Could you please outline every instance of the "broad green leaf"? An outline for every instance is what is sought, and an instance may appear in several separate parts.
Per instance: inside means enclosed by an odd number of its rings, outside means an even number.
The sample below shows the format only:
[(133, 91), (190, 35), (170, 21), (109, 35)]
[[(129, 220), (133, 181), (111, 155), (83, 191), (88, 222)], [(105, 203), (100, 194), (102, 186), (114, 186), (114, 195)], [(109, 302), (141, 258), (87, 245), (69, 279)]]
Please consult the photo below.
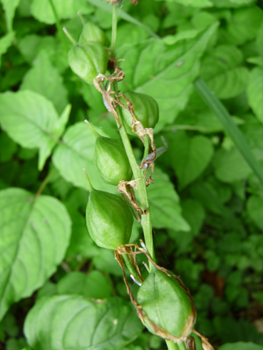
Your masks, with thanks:
[(15, 36), (15, 32), (11, 32), (7, 34), (0, 39), (0, 67), (1, 65), (1, 56), (6, 53), (9, 47), (10, 47)]
[(263, 111), (262, 107), (263, 93), (263, 68), (256, 67), (250, 72), (248, 85), (247, 88), (247, 94), (249, 103), (252, 109), (259, 120), (263, 123)]
[(200, 32), (195, 38), (182, 40), (173, 45), (169, 46), (165, 45), (163, 41), (154, 39), (135, 45), (123, 45), (117, 52), (118, 57), (126, 59), (121, 64), (126, 76), (126, 82), (129, 88), (138, 92), (145, 93), (156, 99), (160, 108), (160, 119), (155, 130), (161, 130), (164, 125), (171, 123), (180, 111), (185, 107), (192, 89), (192, 83), (199, 73), (199, 59), (205, 50), (209, 40), (216, 30), (217, 23), (205, 31)]
[(30, 91), (21, 91), (16, 93), (8, 92), (0, 95), (0, 122), (1, 126), (8, 134), (12, 139), (25, 148), (39, 148), (39, 160), (38, 167), (40, 171), (43, 167), (46, 160), (50, 155), (60, 136), (57, 131), (59, 120), (57, 113), (50, 101), (40, 95)]
[(183, 188), (195, 180), (205, 169), (208, 165), (212, 157), (213, 153), (213, 146), (209, 138), (199, 135), (191, 138), (187, 136), (186, 132), (180, 130), (177, 134), (168, 134), (168, 150), (171, 161), (171, 164), (174, 169), (179, 181), (179, 187)]
[(114, 257), (114, 251), (108, 249), (100, 248), (100, 250), (98, 254), (93, 258), (93, 263), (96, 268), (97, 269), (106, 273), (108, 273), (112, 274), (116, 276), (122, 276), (122, 271), (119, 265)]
[(241, 7), (252, 4), (253, 3), (257, 1), (255, 0), (219, 0), (221, 1), (215, 0), (211, 0), (213, 3), (215, 7), (224, 7), (228, 8), (237, 7)]
[(263, 22), (262, 24), (258, 31), (256, 39), (256, 43), (258, 52), (261, 56), (262, 59), (263, 57)]
[(262, 197), (258, 197), (251, 195), (253, 196), (250, 196), (247, 202), (247, 207), (248, 213), (250, 217), (261, 230), (263, 230), (263, 199)]
[(17, 145), (5, 132), (1, 132), (0, 137), (0, 150), (2, 150), (0, 154), (0, 161), (3, 163), (7, 161), (11, 160), (14, 154), (17, 150)]
[(115, 190), (114, 187), (105, 183), (100, 176), (95, 166), (94, 159), (94, 150), (96, 137), (88, 126), (83, 121), (68, 128), (63, 137), (62, 141), (55, 150), (52, 160), (62, 177), (76, 186), (88, 190), (87, 181), (83, 171), (84, 167), (85, 168), (92, 184), (96, 188), (102, 190), (108, 190), (111, 192)]
[(180, 205), (179, 198), (174, 188), (174, 187), (167, 174), (166, 175), (163, 171), (155, 166), (154, 177), (154, 184), (152, 184), (148, 187), (148, 191), (150, 204), (151, 216), (153, 227), (158, 228), (169, 228), (174, 230), (187, 231), (191, 228), (182, 216), (182, 210)]
[(43, 298), (32, 308), (28, 314), (25, 322), (24, 331), (29, 345), (38, 350), (102, 350), (119, 350), (124, 348), (125, 344), (133, 340), (138, 336), (142, 329), (142, 325), (132, 304), (118, 297), (113, 298), (103, 301), (92, 301), (80, 296), (75, 296), (60, 296), (48, 298)]
[[(63, 19), (76, 17), (78, 12), (82, 14), (88, 14), (94, 11), (92, 8), (85, 0), (52, 0), (57, 13), (59, 19)], [(31, 6), (31, 12), (34, 17), (41, 22), (49, 24), (55, 24), (56, 20), (55, 15), (49, 0), (33, 0)]]
[(216, 177), (221, 181), (229, 183), (244, 179), (251, 173), (251, 169), (237, 149), (238, 148), (233, 148), (229, 150), (220, 149), (215, 155), (213, 162)]
[(15, 13), (15, 11), (20, 1), (21, 0), (1, 0), (2, 4), (3, 4), (3, 8), (5, 12), (6, 21), (8, 30), (10, 33), (12, 30), (13, 24), (13, 20)]
[(18, 48), (23, 56), (27, 62), (32, 63), (37, 56), (41, 51), (45, 51), (50, 57), (54, 54), (57, 48), (57, 45), (55, 37), (51, 36), (41, 36), (34, 34), (30, 34), (28, 35), (23, 37), (18, 43)]
[(225, 344), (219, 347), (218, 350), (263, 350), (263, 346), (261, 346), (251, 342), (236, 342), (238, 343), (233, 343)]
[(81, 295), (87, 298), (99, 299), (103, 299), (108, 298), (111, 294), (111, 287), (107, 278), (99, 271), (93, 270), (87, 275), (81, 272), (76, 271), (68, 274), (58, 282), (57, 287), (57, 293), (60, 295)]
[(67, 91), (63, 84), (63, 80), (57, 69), (53, 67), (46, 53), (42, 51), (35, 61), (33, 66), (27, 73), (24, 77), (21, 85), (19, 90), (28, 90), (33, 91), (42, 95), (52, 102), (57, 110), (61, 114), (67, 104)]
[(205, 211), (202, 205), (197, 201), (193, 199), (189, 198), (182, 202), (182, 206), (183, 214), (190, 226), (192, 235), (196, 236), (199, 232), (202, 226), (203, 222), (205, 218)]
[[(175, 2), (182, 5), (187, 6), (198, 7), (196, 8), (205, 7), (209, 7), (213, 6), (212, 2), (209, 0), (176, 0), (166, 0), (169, 2)], [(161, 0), (157, 0), (159, 1)]]
[(237, 45), (241, 45), (250, 40), (254, 40), (258, 30), (260, 28), (263, 18), (263, 13), (261, 9), (256, 6), (252, 6), (254, 7), (246, 8), (236, 9), (228, 20), (226, 29), (220, 29), (221, 41), (230, 44)]
[(47, 196), (36, 196), (22, 189), (14, 188), (10, 188), (0, 192), (0, 209), (1, 213), (0, 222), (1, 233), (0, 242), (0, 297), (0, 317), (3, 316), (11, 304), (23, 298), (30, 296), (32, 292), (41, 286), (55, 271), (57, 266), (63, 258), (70, 238), (71, 224), (69, 216), (65, 208), (57, 199)]
[(230, 98), (240, 95), (244, 90), (245, 92), (248, 76), (248, 70), (244, 67), (240, 66), (243, 60), (242, 52), (234, 46), (221, 45), (214, 49), (210, 55), (205, 56), (204, 61), (203, 59), (200, 75), (206, 82), (210, 88), (215, 94), (219, 98), (223, 99)]

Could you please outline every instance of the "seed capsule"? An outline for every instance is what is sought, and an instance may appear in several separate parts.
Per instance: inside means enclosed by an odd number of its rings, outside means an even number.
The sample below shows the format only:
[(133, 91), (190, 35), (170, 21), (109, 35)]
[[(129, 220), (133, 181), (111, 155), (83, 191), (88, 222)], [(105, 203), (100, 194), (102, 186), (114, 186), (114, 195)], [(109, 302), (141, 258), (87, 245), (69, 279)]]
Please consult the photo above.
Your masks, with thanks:
[[(178, 281), (174, 277), (170, 277), (163, 272), (155, 268), (153, 268), (151, 272), (144, 281), (139, 289), (137, 296), (137, 303), (141, 306), (143, 311), (150, 320), (166, 332), (178, 338), (187, 336), (191, 333), (195, 320), (195, 308), (190, 296)], [(145, 325), (151, 333), (155, 334), (154, 328), (146, 318), (145, 321)]]
[[(125, 92), (124, 95), (130, 100), (133, 105), (134, 109), (134, 113), (137, 120), (140, 121), (144, 128), (153, 128), (157, 123), (159, 119), (159, 108), (157, 103), (152, 97), (145, 94), (134, 92)], [(131, 127), (132, 123), (132, 117), (129, 111), (123, 108), (122, 109), (122, 113), (127, 132), (132, 133)]]
[(133, 221), (133, 217), (131, 211), (125, 201), (121, 198), (115, 195), (105, 192), (92, 189), (90, 193), (86, 210), (86, 222), (89, 233), (94, 242), (101, 247), (109, 249), (115, 249), (122, 244), (129, 243)]
[(74, 72), (76, 74), (81, 78), (88, 83), (92, 84), (95, 77), (100, 73), (105, 73), (107, 66), (108, 58), (105, 50), (103, 46), (96, 42), (91, 42), (85, 43), (76, 44), (69, 50), (68, 55), (68, 61), (71, 68)]
[(100, 174), (104, 180), (104, 181), (113, 185), (118, 185), (119, 181), (123, 180), (128, 181), (131, 179), (132, 173), (130, 165), (124, 147), (120, 141), (100, 136), (96, 139), (95, 150), (95, 163)]
[(88, 22), (83, 27), (83, 29), (79, 39), (79, 43), (95, 42), (99, 43), (104, 46), (106, 41), (106, 37), (104, 32), (97, 26), (92, 23)]

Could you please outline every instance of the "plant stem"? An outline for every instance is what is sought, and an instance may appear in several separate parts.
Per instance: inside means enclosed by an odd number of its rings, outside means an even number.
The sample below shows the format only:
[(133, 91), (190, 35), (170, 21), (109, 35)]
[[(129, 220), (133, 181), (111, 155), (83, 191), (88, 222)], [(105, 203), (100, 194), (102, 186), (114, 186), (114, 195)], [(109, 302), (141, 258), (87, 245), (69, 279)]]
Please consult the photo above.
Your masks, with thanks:
[(49, 2), (53, 12), (55, 18), (56, 24), (57, 29), (61, 38), (61, 41), (63, 42), (66, 52), (68, 49), (68, 48), (63, 32), (61, 24), (59, 20), (59, 19), (56, 9), (54, 5), (53, 0), (49, 0)]
[(138, 275), (136, 270), (132, 264), (128, 256), (129, 255), (123, 254), (122, 256), (129, 271), (131, 275), (133, 275), (134, 278), (140, 283), (141, 283), (141, 281)]
[[(144, 171), (139, 169), (132, 147), (124, 126), (122, 122), (120, 111), (120, 107), (117, 105), (116, 111), (118, 115), (119, 120), (122, 125), (119, 130), (122, 141), (128, 158), (133, 172), (134, 178), (137, 179), (141, 178), (141, 180), (137, 181), (137, 187), (139, 200), (139, 204), (142, 209), (143, 210), (147, 209), (148, 210), (147, 214), (143, 214), (141, 217), (141, 224), (143, 229), (145, 244), (147, 248), (148, 252), (153, 259), (155, 258), (152, 233), (152, 229), (149, 205), (148, 195), (146, 185), (144, 178)], [(114, 55), (116, 41), (117, 31), (117, 7), (118, 6), (114, 5), (112, 15), (112, 40), (111, 45), (112, 55)], [(115, 91), (118, 91), (115, 83)]]
[(166, 345), (167, 343), (168, 350), (186, 350), (186, 347), (184, 342), (176, 343), (175, 343), (171, 341), (166, 340)]
[(202, 79), (198, 78), (195, 82), (195, 87), (197, 91), (204, 101), (208, 106), (215, 114), (223, 126), (226, 132), (233, 141), (240, 152), (246, 161), (260, 181), (263, 185), (263, 171), (260, 165), (251, 150), (245, 138), (242, 133), (232, 120), (229, 114), (223, 105), (219, 100), (213, 93)]
[(36, 196), (35, 196), (36, 198), (41, 195), (43, 191), (47, 185), (50, 179), (54, 173), (55, 171), (55, 169), (52, 169), (45, 178), (41, 184), (37, 192), (36, 191)]

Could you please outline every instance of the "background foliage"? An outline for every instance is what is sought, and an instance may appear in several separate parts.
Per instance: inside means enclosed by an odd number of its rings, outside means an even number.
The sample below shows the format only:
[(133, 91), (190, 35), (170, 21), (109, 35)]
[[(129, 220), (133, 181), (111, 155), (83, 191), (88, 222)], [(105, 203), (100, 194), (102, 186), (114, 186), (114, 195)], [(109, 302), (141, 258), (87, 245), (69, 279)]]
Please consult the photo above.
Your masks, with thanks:
[[(169, 0), (163, 1), (141, 0), (136, 8), (124, 0), (118, 12), (117, 56), (126, 60), (120, 64), (126, 74), (126, 88), (154, 96), (160, 107), (160, 121), (156, 128), (156, 144), (161, 145), (162, 134), (170, 147), (156, 162), (155, 183), (149, 187), (149, 193), (158, 263), (180, 275), (191, 291), (198, 310), (197, 329), (210, 338), (212, 344), (222, 350), (262, 350), (263, 288), (263, 198), (262, 185), (216, 117), (194, 89), (195, 78), (201, 77), (229, 111), (232, 119), (242, 132), (253, 154), (263, 170), (263, 6), (260, 0)], [(121, 271), (111, 252), (97, 247), (88, 236), (84, 216), (88, 193), (82, 169), (86, 168), (95, 188), (115, 192), (115, 188), (100, 179), (94, 166), (94, 136), (82, 120), (89, 119), (101, 134), (117, 138), (118, 134), (112, 117), (107, 114), (99, 93), (74, 75), (68, 67), (67, 52), (71, 45), (61, 31), (60, 22), (77, 41), (83, 27), (77, 13), (104, 29), (110, 41), (111, 22), (110, 5), (103, 0), (53, 0), (59, 18), (55, 17), (49, 0), (1, 0), (0, 15), (0, 127), (0, 229), (0, 348), (9, 350), (34, 349), (97, 349), (165, 349), (165, 343), (144, 331), (129, 302), (121, 277)], [(141, 143), (132, 139), (139, 162), (142, 156)], [(139, 226), (134, 225), (132, 240), (136, 241), (141, 234)], [(107, 300), (101, 303), (86, 298)]]

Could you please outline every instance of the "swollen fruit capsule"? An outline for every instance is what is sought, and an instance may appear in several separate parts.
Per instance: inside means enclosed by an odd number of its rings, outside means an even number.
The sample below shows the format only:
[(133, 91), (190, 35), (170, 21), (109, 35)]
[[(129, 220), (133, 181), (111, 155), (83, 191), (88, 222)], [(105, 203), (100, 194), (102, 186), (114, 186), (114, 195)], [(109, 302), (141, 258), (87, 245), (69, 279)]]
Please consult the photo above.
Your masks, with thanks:
[(89, 233), (94, 242), (101, 247), (114, 250), (119, 246), (123, 244), (129, 243), (129, 241), (131, 234), (133, 219), (132, 213), (127, 204), (123, 199), (115, 195), (105, 192), (92, 189), (90, 193), (86, 210), (86, 222)]
[(118, 185), (119, 181), (123, 180), (128, 181), (131, 179), (132, 173), (128, 158), (125, 151), (124, 147), (120, 141), (100, 136), (98, 136), (96, 141), (95, 148), (95, 163), (100, 174), (104, 180), (104, 181), (113, 185)]
[(100, 43), (94, 42), (90, 42), (86, 43), (82, 43), (76, 44), (69, 50), (68, 55), (68, 61), (70, 66), (74, 73), (78, 75), (81, 78), (88, 83), (92, 84), (95, 77), (100, 73), (104, 74), (107, 68), (108, 57), (104, 48)]
[[(144, 281), (139, 289), (137, 296), (137, 301), (148, 318), (157, 325), (170, 334), (178, 338), (187, 336), (191, 333), (195, 320), (195, 308), (190, 296), (186, 292), (186, 291), (174, 277), (170, 277), (163, 272), (155, 268), (153, 268), (151, 272)], [(147, 319), (144, 319), (146, 326), (151, 333), (155, 334), (154, 329)]]
[[(124, 95), (130, 100), (133, 105), (134, 109), (134, 113), (137, 120), (140, 121), (144, 128), (154, 128), (157, 123), (159, 119), (159, 108), (157, 102), (152, 97), (148, 95), (135, 92), (125, 92)], [(131, 133), (132, 117), (129, 111), (123, 108), (122, 113), (127, 132)]]
[(90, 23), (86, 23), (83, 27), (83, 29), (79, 39), (79, 43), (94, 42), (100, 43), (101, 45), (105, 45), (106, 39), (105, 33), (97, 26), (92, 23), (88, 22)]

